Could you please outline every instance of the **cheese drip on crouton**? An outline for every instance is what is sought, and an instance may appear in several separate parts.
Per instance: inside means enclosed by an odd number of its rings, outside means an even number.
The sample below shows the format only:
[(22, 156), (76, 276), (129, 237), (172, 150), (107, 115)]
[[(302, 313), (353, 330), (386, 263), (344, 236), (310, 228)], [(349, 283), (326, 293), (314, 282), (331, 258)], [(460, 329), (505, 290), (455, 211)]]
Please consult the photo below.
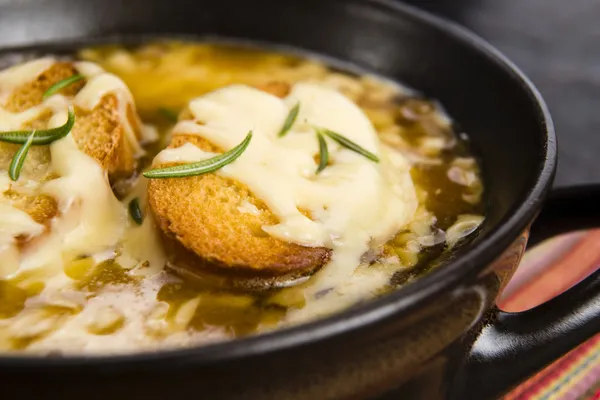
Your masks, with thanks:
[[(409, 173), (410, 165), (400, 154), (382, 145), (373, 126), (358, 106), (336, 91), (316, 84), (301, 83), (294, 85), (285, 100), (248, 86), (236, 85), (220, 89), (192, 101), (188, 106), (193, 119), (181, 121), (174, 128), (173, 137), (197, 135), (218, 149), (227, 150), (241, 142), (249, 131), (253, 131), (253, 139), (246, 151), (235, 161), (217, 171), (216, 175), (241, 183), (275, 216), (274, 222), (260, 227), (265, 234), (277, 240), (310, 248), (327, 248), (333, 250), (330, 262), (320, 271), (310, 292), (314, 294), (349, 280), (360, 263), (360, 258), (369, 248), (383, 244), (411, 220), (417, 205), (415, 190)], [(328, 139), (330, 163), (320, 174), (316, 174), (319, 150), (314, 127), (326, 128), (338, 133), (378, 156), (381, 162), (375, 162)], [(189, 140), (186, 144), (163, 150), (154, 160), (154, 166), (193, 162), (213, 157), (216, 153), (198, 147)], [(291, 109), (300, 103), (298, 117), (288, 133), (282, 137), (277, 136)], [(237, 208), (238, 212), (254, 214), (258, 212), (241, 201)], [(188, 249), (202, 249), (206, 247), (187, 242)], [(177, 221), (170, 220), (168, 229), (177, 229)], [(212, 241), (209, 228), (202, 240)], [(198, 212), (202, 207), (209, 208), (208, 203), (198, 205)], [(173, 232), (185, 242), (182, 232)], [(237, 237), (237, 242), (244, 242), (248, 237)], [(177, 203), (170, 205), (176, 210)]]

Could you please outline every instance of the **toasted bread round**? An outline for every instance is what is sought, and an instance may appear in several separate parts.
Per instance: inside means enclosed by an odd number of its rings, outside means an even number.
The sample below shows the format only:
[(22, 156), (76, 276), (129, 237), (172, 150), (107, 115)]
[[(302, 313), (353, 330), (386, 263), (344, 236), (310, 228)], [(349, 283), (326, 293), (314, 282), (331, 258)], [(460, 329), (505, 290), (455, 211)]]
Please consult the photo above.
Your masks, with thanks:
[[(134, 172), (135, 160), (131, 146), (127, 140), (124, 127), (119, 119), (117, 98), (110, 94), (103, 97), (97, 106), (92, 111), (75, 109), (76, 119), (72, 134), (80, 149), (93, 158), (108, 172), (111, 179), (130, 175)], [(54, 84), (77, 73), (73, 65), (67, 62), (57, 62), (33, 80), (16, 88), (8, 97), (2, 107), (11, 112), (22, 112), (41, 103), (45, 92)], [(20, 191), (11, 189), (3, 193), (1, 201), (8, 201), (15, 207), (26, 212), (38, 223), (46, 224), (59, 212), (55, 198), (46, 195)], [(42, 183), (55, 177), (52, 172), (49, 146), (32, 146), (21, 170), (21, 179)], [(7, 170), (14, 153), (19, 149), (20, 145), (0, 142), (0, 168)], [(24, 129), (44, 129), (52, 113), (47, 112), (23, 126)], [(63, 88), (60, 93), (66, 95), (74, 95), (86, 84), (83, 80)], [(127, 115), (130, 124), (139, 132), (139, 124), (130, 106)]]
[[(272, 282), (293, 279), (310, 274), (326, 263), (330, 256), (330, 250), (323, 247), (306, 247), (276, 239), (262, 230), (262, 226), (278, 224), (277, 218), (260, 199), (254, 196), (244, 184), (217, 174), (208, 174), (199, 176), (171, 179), (151, 179), (148, 184), (148, 194), (149, 204), (158, 225), (164, 233), (170, 260), (173, 265), (185, 267), (188, 271), (204, 274), (227, 274), (257, 287), (256, 279), (268, 280)], [(176, 148), (189, 142), (206, 151), (221, 152), (218, 148), (199, 136), (178, 134), (174, 136), (169, 147)], [(247, 212), (248, 207), (254, 208), (259, 212)]]
[(76, 110), (76, 120), (72, 134), (79, 148), (98, 162), (108, 173), (111, 180), (131, 175), (134, 171), (136, 162), (133, 150), (126, 137), (125, 128), (120, 122), (118, 112), (118, 102), (115, 96), (110, 94), (103, 97), (98, 105), (90, 113), (79, 109)]
[[(111, 179), (132, 174), (135, 167), (135, 161), (133, 151), (125, 136), (125, 128), (120, 121), (118, 112), (119, 106), (117, 99), (114, 95), (108, 94), (103, 97), (98, 105), (91, 111), (76, 109), (76, 119), (72, 134), (78, 145), (84, 152), (99, 162), (102, 167), (107, 170)], [(44, 93), (54, 84), (77, 73), (76, 68), (69, 62), (57, 62), (41, 74), (34, 80), (23, 85), (14, 90), (3, 107), (12, 112), (21, 112), (42, 102)], [(74, 95), (86, 84), (83, 80), (63, 88), (60, 93), (66, 95)], [(127, 107), (127, 119), (136, 132), (137, 137), (140, 138), (140, 129), (138, 121), (131, 107)]]

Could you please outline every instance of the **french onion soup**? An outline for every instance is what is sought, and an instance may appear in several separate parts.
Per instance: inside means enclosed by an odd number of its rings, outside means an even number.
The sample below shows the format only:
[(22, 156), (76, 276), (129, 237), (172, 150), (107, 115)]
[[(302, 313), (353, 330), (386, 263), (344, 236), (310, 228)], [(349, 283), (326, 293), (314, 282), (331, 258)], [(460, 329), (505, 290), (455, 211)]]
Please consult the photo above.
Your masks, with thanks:
[(7, 352), (104, 354), (197, 345), (263, 332), (321, 318), (390, 291), (435, 268), (444, 255), (472, 238), (483, 220), (482, 185), (478, 164), (470, 152), (465, 133), (456, 132), (440, 105), (394, 83), (369, 75), (344, 72), (312, 59), (235, 46), (193, 43), (160, 42), (134, 47), (107, 46), (85, 49), (70, 57), (44, 56), (13, 65), (0, 72), (0, 350)]

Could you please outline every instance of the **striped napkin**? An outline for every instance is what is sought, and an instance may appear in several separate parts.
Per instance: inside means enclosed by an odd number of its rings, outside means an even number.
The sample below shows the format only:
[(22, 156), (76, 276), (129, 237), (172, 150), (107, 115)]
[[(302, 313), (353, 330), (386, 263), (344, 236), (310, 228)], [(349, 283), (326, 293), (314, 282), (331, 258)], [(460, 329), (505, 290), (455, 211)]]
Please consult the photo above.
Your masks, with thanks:
[[(527, 253), (515, 275), (503, 293), (498, 306), (505, 311), (522, 311), (533, 307), (561, 293), (580, 281), (600, 267), (600, 230), (578, 232), (556, 238), (544, 243)], [(597, 335), (552, 364), (522, 384), (502, 400), (523, 400), (527, 399), (544, 400), (600, 400), (600, 335)]]

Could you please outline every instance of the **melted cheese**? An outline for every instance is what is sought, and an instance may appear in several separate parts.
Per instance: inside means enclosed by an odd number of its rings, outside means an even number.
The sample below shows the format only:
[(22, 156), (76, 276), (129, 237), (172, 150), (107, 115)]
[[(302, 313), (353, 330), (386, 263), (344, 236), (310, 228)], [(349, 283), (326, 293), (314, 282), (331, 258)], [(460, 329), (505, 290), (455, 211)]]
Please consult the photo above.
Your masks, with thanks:
[(126, 137), (136, 156), (142, 156), (144, 153), (134, 129), (128, 117), (128, 107), (132, 107), (135, 112), (133, 96), (128, 88), (122, 80), (113, 74), (107, 73), (98, 66), (88, 62), (80, 62), (75, 64), (76, 69), (84, 75), (88, 80), (83, 89), (79, 91), (74, 100), (74, 104), (86, 110), (91, 110), (95, 108), (103, 97), (109, 94), (115, 95), (118, 101), (120, 120), (125, 129)]
[[(244, 153), (234, 162), (219, 170), (217, 174), (235, 179), (247, 185), (254, 194), (262, 200), (279, 219), (278, 225), (261, 227), (265, 232), (279, 239), (307, 246), (325, 246), (333, 249), (332, 259), (304, 288), (305, 296), (313, 302), (301, 314), (313, 315), (346, 305), (382, 288), (390, 277), (388, 273), (377, 271), (363, 271), (357, 279), (355, 273), (362, 255), (372, 247), (381, 245), (409, 222), (417, 207), (416, 195), (409, 172), (409, 163), (403, 156), (381, 145), (370, 121), (356, 105), (336, 91), (314, 84), (299, 83), (294, 86), (289, 96), (284, 100), (250, 87), (237, 85), (218, 90), (191, 102), (190, 109), (196, 121), (182, 121), (174, 129), (174, 134), (197, 134), (223, 149), (230, 149), (242, 141), (249, 130), (253, 131), (253, 139)], [(328, 128), (339, 133), (368, 150), (378, 155), (381, 161), (376, 163), (329, 140), (330, 165), (320, 175), (315, 175), (318, 147), (313, 126)], [(165, 149), (154, 161), (159, 163), (199, 161), (215, 156), (190, 144), (174, 149)], [(298, 103), (302, 106), (295, 124), (283, 139), (277, 135), (291, 108)], [(313, 218), (306, 217), (300, 210), (307, 210)]]
[[(130, 223), (127, 212), (127, 198), (123, 203), (117, 200), (110, 186), (106, 173), (97, 162), (78, 148), (71, 134), (50, 144), (51, 170), (58, 176), (46, 182), (34, 182), (23, 176), (18, 182), (11, 182), (6, 171), (0, 171), (0, 186), (3, 192), (10, 188), (29, 195), (44, 194), (53, 197), (58, 203), (58, 215), (50, 221), (48, 228), (35, 222), (28, 214), (14, 207), (6, 200), (0, 201), (0, 256), (3, 262), (0, 268), (0, 278), (18, 282), (24, 287), (31, 283), (43, 282), (44, 288), (32, 304), (14, 319), (0, 320), (0, 343), (7, 334), (14, 338), (26, 337), (57, 329), (38, 342), (31, 348), (71, 347), (75, 350), (104, 347), (120, 347), (124, 351), (134, 338), (141, 336), (139, 325), (133, 324), (118, 341), (112, 336), (113, 345), (106, 344), (106, 339), (90, 332), (89, 321), (99, 309), (110, 318), (122, 313), (130, 320), (144, 321), (143, 307), (151, 309), (158, 303), (152, 290), (155, 281), (149, 281), (145, 293), (138, 293), (134, 286), (120, 293), (101, 293), (87, 305), (85, 298), (72, 302), (74, 281), (63, 272), (66, 264), (79, 257), (92, 256), (96, 263), (121, 255), (133, 260), (131, 268), (144, 267), (133, 271), (133, 275), (158, 276), (166, 262), (152, 219), (147, 217), (142, 227)], [(0, 73), (0, 131), (19, 130), (27, 122), (48, 111), (52, 113), (48, 123), (48, 129), (65, 124), (70, 105), (91, 111), (107, 93), (117, 96), (119, 118), (134, 149), (141, 153), (141, 147), (128, 118), (128, 108), (135, 110), (131, 93), (121, 80), (91, 63), (77, 63), (75, 68), (87, 78), (87, 84), (72, 98), (57, 94), (51, 96), (38, 105), (18, 113), (10, 112), (2, 106), (13, 90), (34, 79), (53, 65), (54, 59), (46, 58), (10, 68)], [(83, 312), (72, 319), (46, 315), (36, 307), (37, 303), (62, 307), (84, 307)], [(145, 187), (143, 182), (130, 194), (145, 198)], [(19, 249), (16, 244), (16, 237), (29, 237), (29, 241)]]
[[(134, 267), (142, 267), (139, 263), (143, 261), (148, 263), (142, 268), (136, 268), (133, 272), (135, 275), (150, 276), (161, 272), (166, 263), (166, 256), (162, 247), (162, 243), (159, 230), (156, 227), (152, 214), (148, 213), (145, 217), (141, 226), (130, 224), (121, 241), (123, 252), (136, 261)], [(134, 198), (138, 198), (141, 209), (145, 209), (147, 193), (147, 180), (140, 178), (129, 194), (122, 203), (127, 204)]]
[[(280, 239), (308, 246), (326, 246), (333, 249), (332, 261), (305, 284), (284, 290), (301, 291), (307, 300), (305, 308), (289, 311), (283, 324), (294, 323), (327, 314), (374, 295), (388, 282), (391, 272), (361, 265), (360, 258), (370, 248), (382, 244), (411, 220), (417, 205), (415, 192), (409, 173), (409, 165), (402, 155), (380, 144), (374, 128), (359, 108), (336, 91), (314, 84), (297, 84), (284, 100), (245, 86), (233, 86), (216, 91), (191, 102), (190, 108), (198, 123), (190, 121), (179, 122), (173, 133), (198, 134), (224, 149), (235, 147), (251, 129), (255, 133), (250, 146), (238, 160), (216, 172), (246, 184), (279, 217), (278, 225), (262, 227), (265, 232)], [(137, 196), (143, 209), (146, 202), (146, 180), (139, 180), (127, 197), (120, 202), (114, 197), (105, 172), (94, 160), (78, 149), (70, 134), (50, 146), (52, 171), (59, 177), (44, 183), (10, 182), (5, 171), (0, 172), (0, 185), (5, 191), (10, 185), (51, 196), (58, 201), (59, 213), (46, 228), (32, 220), (30, 216), (6, 203), (0, 202), (0, 256), (3, 260), (0, 278), (17, 281), (24, 287), (33, 282), (44, 282), (44, 289), (17, 317), (0, 321), (0, 344), (7, 337), (26, 339), (42, 335), (27, 350), (46, 351), (58, 348), (67, 352), (120, 352), (159, 346), (177, 346), (223, 339), (230, 335), (221, 327), (197, 331), (184, 329), (199, 303), (199, 298), (193, 298), (180, 308), (173, 323), (166, 322), (167, 304), (157, 299), (157, 290), (171, 278), (163, 272), (166, 258), (151, 215), (146, 215), (141, 226), (135, 225), (127, 215), (127, 203)], [(92, 110), (106, 94), (115, 94), (119, 104), (118, 113), (132, 147), (141, 155), (142, 149), (128, 118), (128, 108), (135, 110), (131, 94), (122, 81), (91, 63), (75, 63), (77, 70), (88, 78), (85, 87), (73, 98), (55, 94), (38, 105), (20, 113), (11, 113), (1, 107), (11, 90), (31, 80), (52, 66), (53, 59), (42, 59), (0, 72), (0, 131), (20, 129), (22, 125), (49, 110), (52, 114), (48, 127), (64, 125), (69, 105)], [(90, 256), (96, 263), (115, 258), (133, 276), (140, 277), (140, 283), (99, 291), (89, 300), (83, 292), (72, 289), (74, 281), (63, 271), (67, 263), (82, 256)], [(375, 163), (329, 140), (331, 164), (320, 175), (315, 175), (318, 146), (312, 125), (337, 131), (380, 157), (381, 163)], [(175, 149), (166, 149), (157, 156), (155, 162), (196, 161), (214, 156), (190, 144)], [(285, 137), (278, 139), (277, 134), (291, 108), (298, 102), (302, 105), (296, 123)], [(47, 314), (39, 304), (75, 310), (72, 315)], [(97, 335), (95, 331), (120, 323), (124, 324), (115, 335)], [(17, 235), (34, 238), (21, 249), (16, 244)], [(254, 214), (261, 211), (249, 204), (242, 204), (240, 211)], [(155, 136), (155, 131), (148, 126), (142, 133), (142, 140)], [(313, 218), (308, 218), (299, 210), (308, 211)]]
[[(22, 252), (18, 272), (45, 267), (57, 271), (62, 268), (63, 260), (82, 255), (95, 253), (116, 245), (124, 230), (127, 210), (116, 199), (109, 185), (106, 174), (94, 160), (79, 150), (71, 135), (50, 144), (52, 168), (59, 177), (42, 185), (41, 192), (57, 199), (61, 216), (52, 220), (50, 233), (36, 241), (34, 246), (27, 246)], [(68, 106), (73, 105), (91, 111), (106, 94), (113, 93), (118, 97), (120, 120), (126, 128), (131, 143), (141, 148), (127, 117), (127, 107), (133, 107), (133, 99), (125, 84), (113, 75), (106, 73), (98, 66), (88, 63), (77, 63), (76, 68), (89, 79), (82, 90), (72, 99), (55, 93), (39, 105), (18, 113), (12, 113), (0, 106), (0, 131), (21, 129), (22, 125), (48, 110), (52, 112), (47, 128), (59, 127), (66, 121)], [(0, 98), (6, 99), (13, 89), (34, 79), (52, 66), (55, 60), (51, 58), (44, 58), (10, 68), (0, 73)], [(19, 235), (38, 236), (45, 230), (37, 224), (24, 224), (26, 219), (21, 211), (6, 205), (2, 211), (4, 221), (20, 219), (23, 223), (13, 225), (16, 230), (18, 226), (29, 227), (18, 231)]]
[(0, 264), (0, 277), (8, 276), (14, 273), (19, 269), (20, 257), (15, 238), (20, 236), (33, 237), (41, 234), (45, 230), (44, 226), (35, 222), (28, 214), (5, 203), (0, 203), (0, 215), (3, 215), (0, 219), (0, 258), (2, 261)]
[(44, 231), (44, 227), (33, 220), (28, 214), (9, 205), (8, 204), (0, 203), (0, 214), (2, 217), (0, 220), (0, 246), (4, 246), (4, 245), (12, 242), (14, 238), (21, 235), (36, 236), (40, 234)]
[(105, 173), (95, 161), (79, 150), (71, 135), (51, 144), (52, 167), (61, 176), (48, 182), (42, 188), (43, 192), (57, 199), (61, 217), (53, 219), (50, 232), (44, 239), (24, 251), (24, 258), (21, 263), (21, 271), (44, 267), (59, 270), (63, 268), (63, 259), (72, 259), (82, 255), (94, 254), (115, 246), (123, 232), (127, 216), (126, 210), (114, 196), (106, 178)]
[(34, 79), (48, 69), (56, 62), (52, 57), (46, 57), (8, 68), (0, 72), (0, 103), (4, 103), (10, 94), (18, 87)]

